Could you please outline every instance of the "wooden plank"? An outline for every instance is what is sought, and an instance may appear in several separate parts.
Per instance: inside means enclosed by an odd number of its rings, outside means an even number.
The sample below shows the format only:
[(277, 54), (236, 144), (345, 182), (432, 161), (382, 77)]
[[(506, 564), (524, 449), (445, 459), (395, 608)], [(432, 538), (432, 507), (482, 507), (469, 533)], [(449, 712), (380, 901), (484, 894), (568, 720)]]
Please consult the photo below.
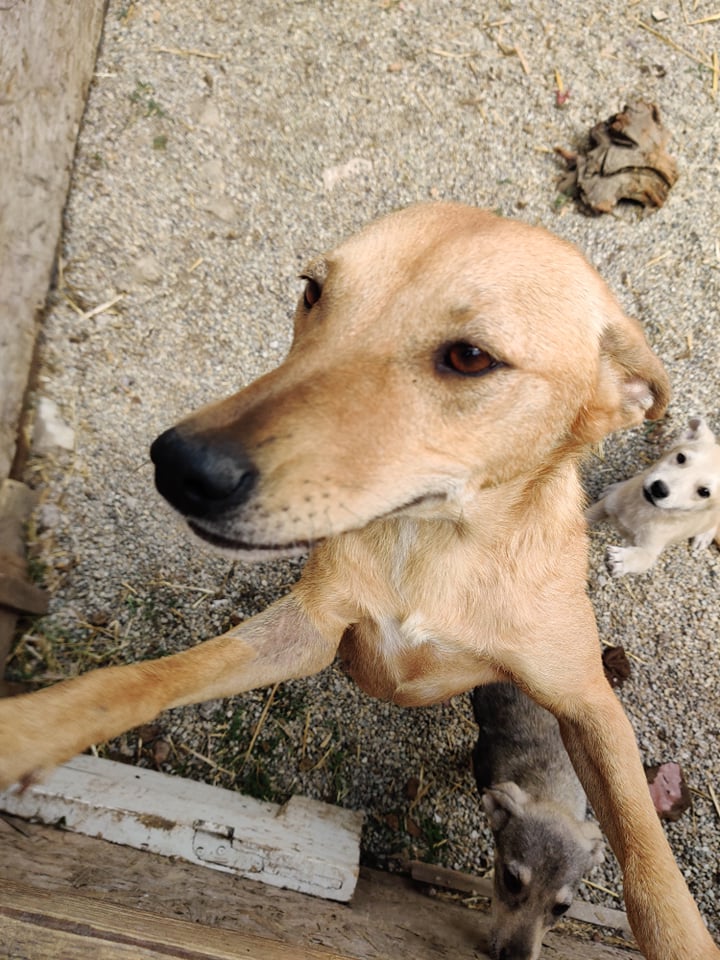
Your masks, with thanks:
[(105, 0), (83, 0), (78, 4), (61, 0), (0, 3), (0, 169), (3, 175), (0, 196), (0, 367), (0, 480), (8, 475), (14, 458), (17, 430), (35, 342), (39, 316), (46, 299), (61, 229), (61, 215), (66, 201), (77, 134), (93, 69), (104, 16)]
[(7, 956), (30, 957), (34, 960), (85, 960), (90, 957), (100, 960), (157, 960), (174, 956), (183, 960), (238, 960), (245, 957), (254, 960), (353, 960), (345, 956), (325, 949), (301, 947), (242, 933), (138, 911), (76, 895), (50, 893), (9, 881), (0, 881), (0, 940), (4, 945)]
[[(487, 944), (490, 920), (487, 904), (472, 898), (466, 907), (462, 895), (440, 893), (433, 897), (407, 877), (362, 868), (352, 903), (347, 905), (312, 897), (168, 858), (14, 818), (0, 816), (0, 879), (18, 880), (44, 891), (80, 894), (135, 909), (228, 929), (304, 947), (323, 948), (364, 960), (488, 960), (483, 945)], [(546, 954), (556, 960), (640, 960), (639, 954), (617, 945), (599, 930), (592, 931), (593, 942), (578, 937), (575, 925), (564, 923), (546, 936)]]
[[(492, 879), (479, 877), (454, 870), (418, 861), (411, 861), (408, 865), (412, 878), (420, 882), (491, 899), (493, 891)], [(575, 899), (566, 916), (579, 921), (616, 930), (628, 937), (632, 938), (632, 932), (625, 912)]]
[(47, 612), (49, 604), (49, 596), (47, 592), (37, 587), (18, 574), (10, 571), (10, 565), (5, 555), (0, 554), (0, 604), (11, 608), (17, 611), (33, 614), (43, 614)]
[(64, 822), (65, 828), (168, 856), (178, 856), (190, 862), (333, 900), (348, 901), (353, 895), (359, 871), (359, 848), (363, 814), (301, 797), (292, 797), (284, 806), (261, 801), (221, 788), (90, 756), (80, 756), (54, 771), (46, 781), (19, 792), (10, 790), (0, 794), (0, 810), (49, 823)]

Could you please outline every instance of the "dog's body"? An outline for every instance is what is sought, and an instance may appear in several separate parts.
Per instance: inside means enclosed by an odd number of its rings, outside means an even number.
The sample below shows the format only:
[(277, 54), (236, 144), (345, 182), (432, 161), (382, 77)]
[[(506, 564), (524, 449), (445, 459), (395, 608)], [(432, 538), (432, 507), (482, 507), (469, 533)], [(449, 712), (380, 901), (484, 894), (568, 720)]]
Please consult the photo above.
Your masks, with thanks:
[(565, 745), (624, 871), (626, 907), (639, 943), (651, 960), (720, 959), (673, 858), (652, 805), (631, 727), (603, 673), (594, 616), (586, 594), (587, 536), (576, 464), (586, 446), (613, 430), (662, 414), (667, 401), (667, 379), (637, 324), (625, 317), (606, 285), (575, 249), (544, 231), (457, 204), (414, 206), (373, 224), (306, 269), (307, 285), (296, 311), (294, 342), (284, 364), (226, 401), (205, 408), (155, 441), (156, 484), (199, 536), (235, 556), (262, 558), (311, 551), (301, 579), (288, 596), (228, 633), (171, 657), (98, 671), (0, 705), (0, 782), (20, 780), (174, 706), (222, 696), (321, 671), (339, 652), (348, 670), (368, 692), (405, 705), (430, 704), (489, 681), (512, 679), (558, 718)]
[(694, 551), (707, 548), (720, 532), (720, 446), (702, 418), (694, 417), (661, 459), (638, 475), (612, 485), (585, 513), (590, 524), (608, 518), (633, 545), (626, 547), (611, 545), (607, 551), (608, 566), (615, 576), (645, 572), (653, 566), (660, 554), (669, 544), (691, 539)]
[(473, 712), (480, 731), (473, 755), (473, 769), (495, 840), (492, 956), (516, 960), (537, 960), (540, 954), (543, 936), (568, 911), (584, 873), (604, 860), (603, 843), (598, 827), (586, 819), (587, 807), (585, 794), (563, 745), (556, 719), (509, 682), (478, 687), (472, 693)]

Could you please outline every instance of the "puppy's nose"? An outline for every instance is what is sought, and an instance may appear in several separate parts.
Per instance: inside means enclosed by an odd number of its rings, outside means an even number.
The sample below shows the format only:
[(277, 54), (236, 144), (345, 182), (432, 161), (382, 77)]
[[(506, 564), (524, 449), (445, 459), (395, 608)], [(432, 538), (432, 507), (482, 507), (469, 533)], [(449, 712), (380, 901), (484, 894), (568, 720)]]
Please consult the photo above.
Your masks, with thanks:
[(215, 438), (205, 435), (185, 435), (173, 427), (158, 437), (151, 446), (150, 455), (155, 467), (155, 482), (157, 490), (181, 513), (196, 518), (217, 516), (246, 501), (256, 481), (257, 471), (241, 445), (226, 438)]
[(669, 495), (670, 491), (667, 485), (661, 480), (656, 480), (651, 484), (649, 489), (653, 499), (657, 500), (666, 498)]

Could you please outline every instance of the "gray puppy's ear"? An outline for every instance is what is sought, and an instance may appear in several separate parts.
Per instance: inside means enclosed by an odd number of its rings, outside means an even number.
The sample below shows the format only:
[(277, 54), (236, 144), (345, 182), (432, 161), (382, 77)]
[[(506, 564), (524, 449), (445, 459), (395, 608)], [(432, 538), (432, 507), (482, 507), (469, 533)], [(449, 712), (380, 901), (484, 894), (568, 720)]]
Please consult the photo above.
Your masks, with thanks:
[(525, 811), (525, 807), (530, 799), (529, 795), (513, 782), (509, 781), (495, 785), (484, 792), (482, 800), (485, 811), (488, 816), (492, 830), (497, 831), (503, 828), (512, 816), (522, 817)]

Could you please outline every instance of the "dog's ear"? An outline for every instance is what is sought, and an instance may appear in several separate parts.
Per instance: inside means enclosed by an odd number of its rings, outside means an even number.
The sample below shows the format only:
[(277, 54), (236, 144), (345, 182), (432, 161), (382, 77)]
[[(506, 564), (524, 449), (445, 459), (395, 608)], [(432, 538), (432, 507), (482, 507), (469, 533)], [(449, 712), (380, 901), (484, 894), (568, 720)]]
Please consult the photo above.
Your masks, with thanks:
[(593, 867), (602, 863), (605, 858), (605, 846), (602, 834), (596, 824), (590, 821), (586, 821), (581, 824), (581, 831), (585, 840), (587, 841), (589, 849), (589, 861), (588, 866)]
[(494, 832), (503, 828), (512, 816), (519, 817), (523, 815), (525, 806), (530, 799), (529, 795), (513, 782), (509, 781), (497, 784), (485, 791), (483, 795), (483, 805), (489, 819), (491, 828)]
[(584, 443), (596, 442), (615, 430), (639, 424), (645, 419), (660, 419), (668, 404), (670, 392), (667, 375), (661, 363), (649, 346), (639, 323), (623, 314), (619, 307), (613, 303), (613, 317), (601, 334), (599, 345), (599, 360), (597, 378), (593, 394), (576, 419), (573, 429), (574, 435)]
[(676, 443), (681, 443), (685, 442), (692, 443), (709, 443), (711, 444), (715, 442), (715, 436), (702, 417), (697, 416), (690, 419), (685, 429), (681, 432), (677, 438)]

